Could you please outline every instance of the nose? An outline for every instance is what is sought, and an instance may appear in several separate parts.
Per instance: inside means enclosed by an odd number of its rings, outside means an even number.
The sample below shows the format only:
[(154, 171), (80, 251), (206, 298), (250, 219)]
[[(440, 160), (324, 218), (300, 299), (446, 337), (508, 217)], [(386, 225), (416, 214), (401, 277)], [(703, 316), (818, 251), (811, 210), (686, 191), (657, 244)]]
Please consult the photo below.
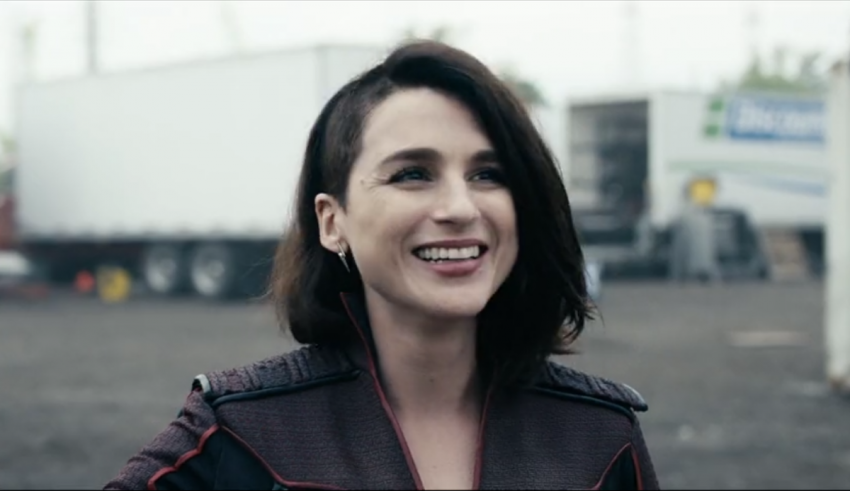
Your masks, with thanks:
[(433, 218), (437, 223), (468, 224), (473, 222), (480, 217), (480, 211), (466, 179), (462, 178), (445, 179), (440, 187), (435, 208), (434, 207)]

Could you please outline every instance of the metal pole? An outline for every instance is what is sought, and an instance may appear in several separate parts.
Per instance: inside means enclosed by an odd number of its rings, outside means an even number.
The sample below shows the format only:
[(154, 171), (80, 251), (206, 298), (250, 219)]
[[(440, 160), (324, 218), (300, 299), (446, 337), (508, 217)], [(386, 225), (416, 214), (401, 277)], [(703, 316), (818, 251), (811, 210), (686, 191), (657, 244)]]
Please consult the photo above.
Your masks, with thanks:
[(826, 228), (826, 243), (825, 328), (826, 370), (829, 383), (836, 390), (841, 392), (850, 391), (850, 301), (850, 223), (847, 219), (850, 214), (850, 131), (850, 71), (849, 60), (845, 57), (834, 66), (830, 75), (828, 115), (828, 160), (830, 167), (829, 205)]
[(623, 5), (623, 19), (624, 23), (623, 30), (623, 67), (625, 76), (624, 81), (627, 89), (633, 89), (641, 83), (640, 74), (639, 19), (638, 3), (634, 0), (626, 0)]
[(748, 47), (752, 61), (757, 59), (759, 55), (759, 31), (761, 20), (758, 4), (754, 1), (747, 4), (746, 24)]
[(88, 72), (91, 76), (97, 74), (99, 70), (98, 49), (98, 18), (97, 5), (95, 0), (85, 0), (86, 12), (86, 47), (88, 67)]
[(220, 16), (226, 42), (229, 50), (233, 53), (241, 53), (243, 50), (242, 38), (236, 11), (235, 6), (230, 0), (221, 0), (219, 4), (220, 10)]

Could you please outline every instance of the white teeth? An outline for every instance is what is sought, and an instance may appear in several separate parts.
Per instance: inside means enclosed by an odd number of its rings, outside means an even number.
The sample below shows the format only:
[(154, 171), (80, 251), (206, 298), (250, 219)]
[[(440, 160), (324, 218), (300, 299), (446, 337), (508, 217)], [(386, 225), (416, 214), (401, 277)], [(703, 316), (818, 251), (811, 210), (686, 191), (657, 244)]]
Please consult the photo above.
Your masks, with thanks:
[(455, 260), (462, 260), (480, 257), (480, 246), (471, 246), (473, 247), (459, 248), (424, 248), (416, 250), (416, 255), (423, 259), (432, 261)]

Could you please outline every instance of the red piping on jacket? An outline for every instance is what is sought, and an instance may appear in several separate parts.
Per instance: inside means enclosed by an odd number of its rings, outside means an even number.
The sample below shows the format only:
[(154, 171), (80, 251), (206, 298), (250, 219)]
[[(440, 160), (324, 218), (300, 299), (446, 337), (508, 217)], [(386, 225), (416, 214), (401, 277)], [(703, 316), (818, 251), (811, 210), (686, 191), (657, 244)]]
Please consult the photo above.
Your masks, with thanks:
[(636, 490), (644, 490), (640, 469), (639, 462), (633, 448), (631, 443), (628, 443), (617, 452), (613, 459), (609, 462), (600, 479), (592, 489), (593, 490), (599, 490), (615, 463), (625, 451), (630, 450), (635, 467), (636, 475)]
[(173, 466), (160, 469), (148, 480), (147, 487), (148, 490), (156, 490), (156, 481), (166, 474), (177, 471), (185, 462), (201, 453), (206, 442), (214, 433), (220, 429), (218, 424), (214, 424), (202, 434), (197, 447), (181, 455)]
[(270, 465), (246, 442), (233, 431), (226, 427), (221, 427), (222, 431), (227, 433), (236, 440), (263, 465), (264, 468), (281, 484), (291, 488), (313, 489), (326, 490), (332, 490), (337, 491), (346, 489), (331, 485), (311, 483), (312, 482), (302, 482), (286, 480), (276, 473)]
[[(370, 372), (383, 407), (391, 422), (394, 430), (401, 444), (404, 455), (410, 471), (413, 475), (417, 490), (423, 490), (424, 488), (413, 458), (400, 427), (380, 383), (370, 346), (361, 327), (352, 312), (343, 293), (341, 299), (345, 309), (357, 332), (366, 350)], [(490, 403), (495, 385), (491, 383), (486, 395), (481, 416), (476, 452), (473, 485), (472, 489), (479, 489), (483, 465), (484, 433)]]
[(639, 461), (638, 456), (634, 448), (632, 446), (631, 451), (632, 457), (635, 468), (636, 479), (637, 483), (637, 490), (643, 490), (644, 488), (641, 469)]
[(480, 488), (480, 484), (483, 464), (484, 435), (487, 416), (489, 411), (489, 407), (493, 392), (494, 386), (492, 382), (487, 392), (481, 416), (475, 462), (474, 479), (472, 488), (476, 490)]
[(394, 414), (380, 383), (377, 371), (369, 343), (355, 317), (352, 313), (344, 294), (341, 297), (344, 307), (360, 338), (363, 343), (367, 354), (369, 370), (372, 376), (376, 390), (383, 408), (389, 419), (399, 441), (409, 470), (413, 477), (415, 485), (417, 490), (423, 490), (424, 487), (409, 448), (402, 432), (398, 421)]

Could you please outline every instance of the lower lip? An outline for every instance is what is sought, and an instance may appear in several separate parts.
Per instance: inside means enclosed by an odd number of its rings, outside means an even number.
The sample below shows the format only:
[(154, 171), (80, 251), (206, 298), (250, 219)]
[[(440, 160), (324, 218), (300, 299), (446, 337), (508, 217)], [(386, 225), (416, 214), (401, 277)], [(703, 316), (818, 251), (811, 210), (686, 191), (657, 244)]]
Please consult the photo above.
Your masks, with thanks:
[(441, 262), (432, 262), (416, 258), (427, 267), (439, 275), (446, 277), (458, 277), (469, 276), (478, 270), (483, 262), (486, 252), (475, 259), (457, 260), (449, 260)]

